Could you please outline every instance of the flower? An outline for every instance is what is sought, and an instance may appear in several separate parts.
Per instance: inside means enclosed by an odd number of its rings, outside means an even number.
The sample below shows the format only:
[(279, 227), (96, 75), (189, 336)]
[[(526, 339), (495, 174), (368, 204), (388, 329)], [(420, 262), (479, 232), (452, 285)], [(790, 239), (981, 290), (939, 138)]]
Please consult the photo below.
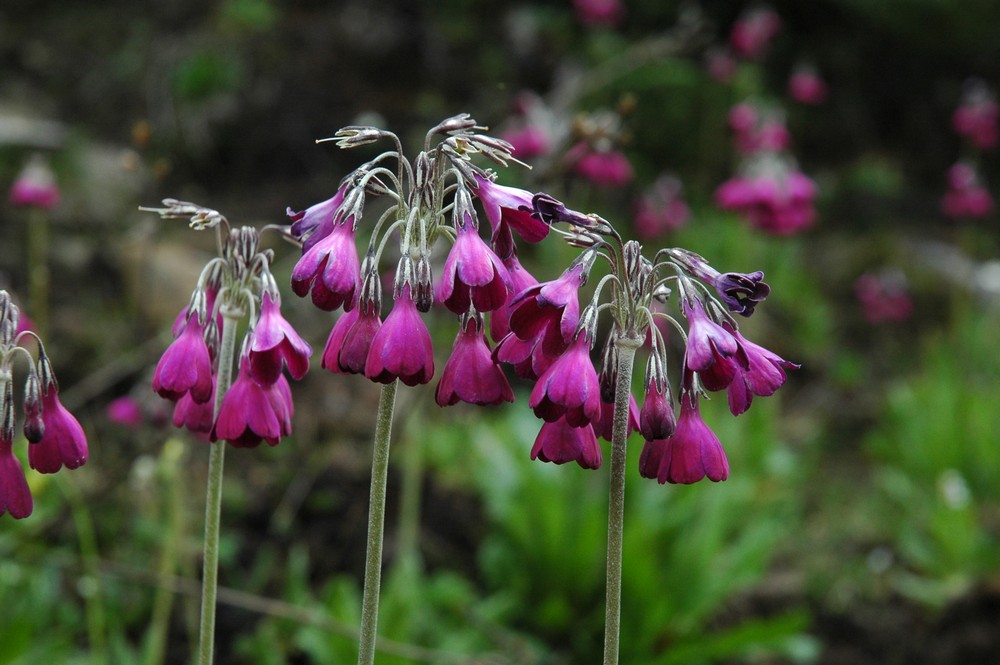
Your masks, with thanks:
[(520, 160), (531, 159), (546, 154), (552, 149), (552, 142), (549, 136), (543, 128), (529, 123), (519, 127), (512, 128), (502, 134), (501, 138), (513, 146), (515, 156)]
[(521, 291), (510, 303), (509, 327), (520, 340), (540, 340), (548, 354), (556, 355), (562, 352), (575, 331), (579, 320), (579, 306), (578, 293), (581, 286), (585, 283), (590, 264), (588, 259), (575, 261), (559, 278), (548, 282), (534, 284)]
[(798, 64), (790, 76), (788, 83), (788, 92), (790, 97), (799, 103), (815, 105), (823, 103), (826, 99), (828, 91), (826, 84), (819, 75), (815, 68), (807, 64)]
[(751, 316), (757, 304), (766, 299), (770, 293), (770, 286), (763, 281), (764, 273), (760, 270), (752, 273), (740, 273), (734, 272), (720, 273), (699, 256), (691, 252), (683, 251), (679, 253), (686, 265), (696, 277), (710, 284), (731, 312), (747, 317)]
[[(365, 301), (358, 308), (358, 313), (346, 331), (340, 344), (335, 363), (342, 373), (363, 374), (372, 343), (382, 324), (380, 313), (374, 302)], [(334, 338), (331, 332), (331, 340)]]
[(730, 35), (730, 45), (735, 53), (742, 57), (749, 59), (757, 59), (764, 54), (772, 38), (780, 31), (781, 21), (775, 10), (763, 6), (746, 10), (733, 25)]
[(941, 201), (941, 211), (950, 218), (981, 218), (991, 214), (994, 205), (992, 197), (987, 189), (982, 185), (978, 171), (972, 164), (965, 162), (958, 162), (950, 167), (947, 177), (948, 183), (948, 189)]
[[(325, 345), (321, 360), (321, 367), (333, 373), (351, 373), (348, 369), (342, 368), (339, 362), (339, 356), (343, 347), (348, 332), (360, 316), (360, 308), (355, 306), (341, 314), (332, 328)], [(366, 352), (365, 359), (368, 357)]]
[(607, 26), (612, 27), (618, 25), (624, 16), (625, 10), (621, 0), (573, 0), (573, 4), (577, 17), (586, 26)]
[(650, 479), (655, 465), (656, 471), (655, 476), (660, 484), (668, 483), (692, 484), (706, 477), (715, 482), (725, 480), (729, 474), (729, 467), (725, 452), (718, 438), (700, 417), (697, 398), (692, 394), (681, 394), (681, 410), (675, 433), (670, 438), (647, 441), (640, 457), (640, 474)]
[(419, 313), (411, 296), (409, 284), (405, 284), (396, 298), (392, 309), (372, 340), (365, 367), (365, 375), (374, 382), (389, 383), (398, 378), (406, 385), (413, 386), (430, 382), (434, 372), (433, 350), (429, 332)]
[(442, 278), (438, 288), (438, 298), (451, 311), (460, 315), (469, 311), (470, 304), (479, 312), (493, 311), (503, 305), (507, 298), (507, 271), (500, 259), (486, 244), (479, 235), (471, 220), (467, 218), (465, 224), (458, 224), (456, 230), (457, 236), (444, 265)]
[(207, 438), (211, 434), (214, 423), (214, 385), (213, 387), (212, 398), (202, 403), (195, 402), (188, 392), (176, 402), (172, 417), (172, 422), (176, 428), (184, 428), (194, 433), (203, 435)]
[(1000, 110), (992, 90), (980, 79), (972, 79), (966, 83), (961, 103), (952, 115), (952, 125), (956, 134), (969, 140), (972, 145), (981, 150), (991, 150), (998, 145), (998, 121), (1000, 121)]
[(646, 385), (644, 401), (639, 414), (639, 430), (647, 440), (664, 439), (672, 435), (676, 427), (676, 418), (669, 387), (664, 380), (662, 387), (658, 387), (656, 381), (649, 380)]
[(175, 401), (190, 392), (193, 400), (199, 403), (209, 401), (213, 388), (212, 365), (207, 344), (204, 338), (204, 327), (198, 320), (197, 315), (190, 315), (179, 335), (168, 347), (159, 361), (154, 372), (152, 387), (160, 396)]
[(816, 187), (812, 180), (794, 168), (787, 160), (771, 155), (767, 155), (752, 160), (742, 173), (721, 184), (714, 193), (718, 207), (737, 211), (744, 215), (753, 226), (776, 235), (789, 235), (809, 227), (815, 220), (813, 201), (816, 195)]
[(887, 322), (901, 322), (906, 320), (913, 314), (913, 304), (905, 277), (900, 271), (888, 271), (881, 273), (865, 273), (856, 279), (854, 285), (855, 294), (862, 307), (865, 318), (869, 323), (876, 324)]
[(509, 297), (503, 305), (490, 313), (490, 335), (492, 340), (499, 341), (510, 332), (510, 305), (512, 300), (525, 290), (537, 284), (537, 279), (522, 266), (517, 258), (516, 253), (512, 253), (502, 261), (507, 271), (508, 280), (506, 285)]
[(0, 514), (9, 513), (14, 519), (22, 519), (29, 516), (33, 509), (33, 503), (30, 491), (20, 462), (12, 451), (12, 442), (9, 436), (0, 436)]
[(290, 231), (293, 236), (303, 241), (303, 251), (305, 252), (332, 232), (337, 221), (337, 213), (344, 201), (349, 182), (344, 182), (338, 189), (334, 196), (327, 200), (313, 205), (301, 212), (294, 212), (288, 207), (287, 214), (292, 221)]
[(797, 369), (801, 366), (785, 360), (771, 351), (748, 340), (728, 324), (723, 325), (734, 336), (747, 360), (746, 367), (737, 367), (737, 375), (727, 387), (728, 404), (733, 415), (740, 415), (749, 408), (754, 395), (764, 397), (774, 394), (787, 380), (785, 369)]
[(577, 174), (596, 185), (609, 188), (621, 187), (630, 183), (633, 177), (632, 167), (627, 157), (621, 152), (616, 150), (600, 151), (585, 149), (579, 158), (575, 160), (574, 167)]
[(355, 243), (355, 234), (352, 222), (340, 219), (334, 222), (329, 233), (306, 250), (293, 269), (291, 280), (292, 289), (300, 298), (311, 292), (311, 300), (320, 309), (330, 311), (342, 306), (346, 309), (353, 307), (356, 301), (355, 296), (360, 282), (360, 264)]
[[(613, 435), (613, 425), (614, 403), (602, 400), (601, 407), (601, 415), (598, 421), (591, 424), (596, 435), (608, 441), (612, 441)], [(634, 397), (629, 395), (629, 407), (628, 434), (639, 430), (639, 407)]]
[(108, 403), (106, 407), (106, 415), (109, 421), (133, 429), (141, 427), (145, 421), (145, 417), (142, 409), (138, 401), (133, 397), (126, 395), (115, 399)]
[(492, 229), (492, 243), (497, 254), (504, 259), (508, 258), (513, 250), (511, 231), (516, 233), (529, 244), (539, 242), (549, 234), (549, 225), (533, 216), (533, 194), (525, 190), (497, 184), (487, 177), (476, 174), (474, 178), (475, 182), (475, 195), (479, 198)]
[(60, 192), (56, 184), (54, 175), (45, 158), (37, 154), (32, 156), (15, 181), (9, 193), (9, 202), (16, 207), (33, 207), (44, 210), (51, 210), (59, 204), (60, 198)]
[(667, 232), (677, 230), (687, 223), (690, 216), (690, 209), (680, 196), (682, 187), (680, 180), (671, 176), (661, 176), (653, 184), (636, 202), (633, 215), (633, 222), (637, 237), (648, 239), (660, 236)]
[[(251, 376), (247, 355), (240, 357), (238, 376), (223, 398), (216, 421), (212, 429), (211, 441), (223, 440), (235, 447), (257, 447), (263, 439), (273, 446), (280, 442), (282, 435), (287, 433), (284, 425), (286, 418), (280, 419), (275, 407), (275, 399), (268, 387), (262, 386)], [(281, 416), (290, 416), (290, 411), (281, 413)], [(279, 381), (284, 378), (279, 375)]]
[(273, 298), (271, 294), (265, 291), (262, 297), (260, 317), (249, 336), (248, 359), (250, 373), (259, 382), (265, 384), (273, 384), (281, 373), (283, 364), (294, 379), (300, 380), (308, 370), (312, 350), (309, 344), (305, 342), (284, 318), (280, 311), (280, 300)]
[(29, 466), (40, 473), (54, 473), (64, 466), (69, 469), (75, 469), (86, 463), (88, 455), (88, 448), (85, 434), (77, 419), (62, 405), (57, 396), (57, 390), (53, 384), (42, 390), (42, 416), (44, 424), (44, 433), (40, 441), (29, 445)]
[(602, 453), (592, 426), (576, 427), (569, 425), (565, 418), (560, 418), (554, 421), (543, 423), (531, 450), (530, 459), (561, 464), (575, 461), (584, 469), (598, 469), (602, 463)]
[(460, 401), (480, 405), (495, 405), (504, 402), (512, 402), (514, 398), (513, 391), (503, 372), (494, 360), (483, 333), (482, 319), (469, 316), (465, 321), (457, 336), (452, 353), (445, 365), (435, 395), (436, 401), (440, 407), (453, 405)]
[(710, 319), (704, 310), (703, 304), (697, 299), (686, 299), (681, 306), (689, 322), (688, 337), (685, 353), (685, 368), (698, 373), (700, 379), (708, 390), (717, 391), (727, 387), (737, 375), (740, 369), (747, 367), (748, 362), (745, 352), (738, 342), (736, 337), (723, 327)]
[(529, 404), (536, 416), (550, 423), (564, 417), (570, 426), (581, 427), (601, 420), (601, 394), (599, 378), (590, 358), (590, 334), (582, 330), (567, 349), (539, 378), (530, 395)]

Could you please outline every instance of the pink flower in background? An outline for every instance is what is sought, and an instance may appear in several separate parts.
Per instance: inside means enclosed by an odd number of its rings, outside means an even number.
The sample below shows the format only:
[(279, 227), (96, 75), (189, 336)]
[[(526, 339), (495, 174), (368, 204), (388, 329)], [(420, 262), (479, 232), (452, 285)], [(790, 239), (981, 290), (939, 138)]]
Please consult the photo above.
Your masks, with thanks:
[(680, 228), (686, 224), (690, 217), (690, 209), (681, 197), (683, 187), (679, 178), (667, 175), (659, 177), (637, 200), (634, 207), (633, 220), (636, 236), (642, 239), (655, 238)]
[(788, 82), (788, 94), (794, 100), (803, 104), (817, 105), (825, 102), (828, 92), (827, 85), (813, 66), (806, 64), (799, 64), (793, 70)]
[(744, 11), (733, 25), (730, 34), (730, 45), (735, 53), (744, 58), (755, 60), (763, 56), (771, 41), (780, 30), (781, 26), (781, 20), (775, 11), (769, 7), (761, 6)]
[(625, 8), (621, 0), (573, 0), (573, 4), (577, 17), (586, 26), (615, 26), (619, 24), (624, 16)]
[(960, 105), (954, 112), (952, 118), (952, 125), (955, 132), (970, 141), (972, 145), (981, 150), (991, 150), (998, 145), (998, 123), (1000, 123), (1000, 107), (991, 89), (982, 80), (974, 79), (967, 82)]
[(725, 47), (715, 46), (708, 49), (705, 54), (705, 66), (710, 76), (716, 81), (723, 84), (730, 83), (735, 76), (737, 68), (737, 62), (731, 50)]
[(619, 150), (596, 151), (583, 144), (579, 144), (567, 153), (567, 158), (573, 165), (574, 170), (578, 175), (596, 185), (603, 187), (620, 187), (629, 184), (634, 176), (631, 164), (626, 156)]
[(777, 109), (762, 109), (749, 102), (741, 102), (731, 108), (728, 117), (728, 123), (734, 134), (736, 148), (742, 155), (752, 155), (759, 152), (779, 152), (789, 149), (791, 142), (791, 136), (785, 124), (783, 114)]
[(106, 416), (111, 422), (133, 429), (141, 427), (145, 421), (145, 417), (142, 409), (138, 401), (133, 397), (126, 395), (110, 401), (106, 408)]
[(500, 137), (514, 147), (514, 156), (521, 160), (529, 160), (547, 154), (552, 148), (552, 141), (550, 137), (540, 126), (527, 124), (506, 130)]
[(60, 198), (60, 192), (56, 184), (54, 174), (43, 156), (37, 154), (32, 156), (27, 164), (15, 181), (9, 193), (9, 202), (16, 207), (32, 207), (44, 210), (51, 210), (59, 204)]
[(715, 201), (720, 208), (741, 213), (754, 226), (764, 231), (778, 235), (790, 235), (801, 231), (811, 226), (815, 220), (814, 200), (817, 192), (815, 183), (795, 168), (789, 160), (769, 155), (753, 160), (737, 175), (720, 185), (715, 191)]
[(981, 218), (990, 214), (994, 206), (993, 198), (987, 189), (982, 185), (978, 171), (972, 164), (965, 162), (959, 162), (950, 167), (947, 176), (948, 188), (941, 202), (941, 210), (946, 216), (957, 219), (964, 218)]
[(913, 314), (913, 305), (905, 275), (896, 269), (875, 273), (865, 273), (858, 277), (854, 284), (854, 291), (866, 320), (871, 324), (896, 323), (908, 320)]

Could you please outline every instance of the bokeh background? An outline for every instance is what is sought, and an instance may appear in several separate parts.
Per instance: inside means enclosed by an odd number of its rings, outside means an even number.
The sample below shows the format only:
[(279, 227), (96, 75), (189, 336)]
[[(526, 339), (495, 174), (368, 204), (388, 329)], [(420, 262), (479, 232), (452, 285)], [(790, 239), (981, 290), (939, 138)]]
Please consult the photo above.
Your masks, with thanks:
[[(30, 519), (0, 518), (0, 663), (187, 663), (195, 640), (206, 446), (167, 424), (169, 409), (148, 388), (153, 367), (215, 241), (137, 210), (169, 196), (201, 202), (240, 224), (284, 223), (286, 205), (297, 211), (329, 197), (360, 156), (316, 141), (351, 123), (382, 124), (415, 150), (428, 126), (463, 110), (518, 143), (534, 169), (507, 168), (501, 181), (555, 194), (573, 208), (598, 212), (648, 248), (679, 245), (697, 251), (722, 270), (764, 270), (774, 293), (746, 325), (757, 342), (802, 365), (781, 391), (734, 419), (717, 398), (702, 409), (729, 453), (733, 473), (726, 483), (663, 487), (636, 474), (640, 437), (633, 441), (627, 491), (622, 661), (631, 665), (718, 663), (994, 663), (1000, 643), (1000, 356), (997, 352), (1000, 241), (990, 195), (999, 185), (995, 94), (1000, 83), (1000, 4), (983, 0), (823, 0), (761, 4), (659, 0), (472, 2), (218, 0), (89, 1), (5, 0), (0, 7), (0, 185), (9, 189), (35, 154), (51, 165), (61, 197), (52, 210), (0, 204), (2, 281), (40, 328), (58, 373), (63, 402), (79, 416), (91, 443), (87, 466), (51, 477), (28, 472), (36, 506)], [(516, 404), (493, 409), (435, 407), (431, 387), (400, 391), (392, 459), (379, 663), (593, 663), (602, 641), (607, 473), (528, 460), (537, 427), (520, 382)], [(229, 451), (226, 473), (218, 647), (220, 663), (344, 663), (355, 658), (376, 385), (320, 370), (295, 385), (295, 433), (275, 448)], [(334, 319), (287, 292), (284, 314), (319, 351)], [(728, 208), (718, 187), (761, 172), (775, 184), (759, 208)], [(540, 279), (554, 279), (575, 253), (554, 240), (522, 250), (522, 261)], [(455, 323), (442, 313), (433, 324), (441, 368)], [(740, 117), (750, 109), (751, 131), (773, 131), (763, 146), (740, 145)], [(788, 181), (799, 172), (811, 180), (788, 218)], [(287, 278), (298, 252), (276, 243), (276, 275)], [(580, 152), (615, 157), (595, 173), (580, 168)], [(962, 107), (986, 118), (978, 135), (954, 115)], [(42, 215), (48, 234), (39, 250), (31, 232)], [(47, 291), (30, 285), (40, 265), (50, 275)], [(794, 74), (812, 76), (811, 87), (789, 89)]]

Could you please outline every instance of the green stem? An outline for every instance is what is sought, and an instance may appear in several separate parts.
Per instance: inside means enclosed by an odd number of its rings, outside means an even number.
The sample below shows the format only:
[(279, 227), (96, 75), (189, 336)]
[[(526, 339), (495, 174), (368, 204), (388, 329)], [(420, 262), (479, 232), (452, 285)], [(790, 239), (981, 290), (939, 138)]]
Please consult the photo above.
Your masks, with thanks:
[(87, 573), (88, 583), (85, 587), (85, 613), (91, 652), (97, 662), (105, 662), (107, 653), (106, 629), (107, 625), (100, 582), (99, 555), (97, 545), (96, 532), (91, 514), (73, 478), (65, 478), (61, 485), (70, 506), (77, 533), (83, 565)]
[(378, 407), (374, 439), (367, 547), (358, 660), (359, 665), (373, 665), (374, 658), (380, 588), (387, 476), (392, 419), (398, 380), (382, 386)]
[(618, 357), (610, 473), (608, 532), (604, 665), (617, 665), (619, 652), (622, 563), (626, 453), (628, 434), (632, 371), (635, 353), (641, 343), (641, 339), (624, 337), (617, 340)]
[(48, 307), (50, 275), (47, 257), (49, 240), (48, 225), (48, 217), (45, 211), (37, 209), (32, 209), (28, 221), (28, 268), (30, 312), (37, 330), (43, 336), (48, 332)]
[[(420, 561), (419, 536), (421, 501), (424, 460), (422, 447), (423, 437), (406, 437), (406, 444), (403, 450), (399, 511), (397, 555), (397, 565), (415, 566)], [(406, 429), (411, 431), (423, 425), (418, 411), (407, 419)], [(416, 423), (411, 419), (416, 416)]]
[[(218, 565), (223, 468), (224, 464), (225, 441), (220, 440), (211, 443), (206, 496), (205, 530), (203, 550), (203, 572), (199, 650), (199, 665), (211, 665), (213, 659), (217, 589), (218, 585)], [(223, 320), (213, 417), (213, 422), (217, 418), (223, 399), (231, 384), (237, 323), (241, 317), (223, 308)]]

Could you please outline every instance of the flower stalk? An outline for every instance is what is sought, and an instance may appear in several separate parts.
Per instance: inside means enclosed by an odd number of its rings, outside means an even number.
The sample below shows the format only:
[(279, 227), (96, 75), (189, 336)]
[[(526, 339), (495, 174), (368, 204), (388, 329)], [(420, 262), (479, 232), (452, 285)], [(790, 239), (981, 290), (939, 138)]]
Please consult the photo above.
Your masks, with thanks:
[(366, 558), (358, 659), (359, 665), (372, 665), (374, 658), (380, 589), (387, 479), (391, 431), (396, 391), (399, 379), (382, 385), (377, 413), (374, 441)]

